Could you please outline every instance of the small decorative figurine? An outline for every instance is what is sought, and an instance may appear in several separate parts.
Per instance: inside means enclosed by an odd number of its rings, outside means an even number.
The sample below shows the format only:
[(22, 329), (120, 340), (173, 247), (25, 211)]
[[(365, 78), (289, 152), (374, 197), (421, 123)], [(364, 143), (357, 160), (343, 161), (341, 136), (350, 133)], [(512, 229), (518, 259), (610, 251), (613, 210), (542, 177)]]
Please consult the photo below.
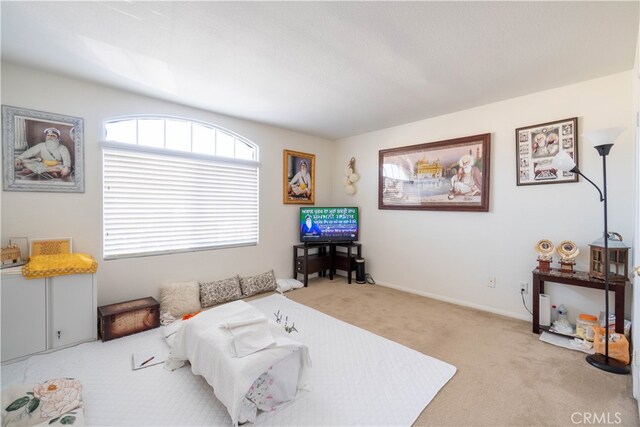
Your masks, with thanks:
[(569, 273), (573, 273), (573, 267), (575, 263), (574, 259), (578, 256), (580, 252), (575, 243), (571, 241), (565, 240), (560, 243), (557, 251), (560, 256), (560, 271)]
[(543, 272), (547, 272), (551, 270), (550, 265), (552, 260), (552, 256), (555, 250), (555, 246), (551, 241), (547, 239), (543, 239), (536, 244), (534, 248), (538, 254), (538, 269)]
[(355, 159), (356, 158), (352, 157), (349, 162), (345, 172), (347, 174), (343, 180), (345, 187), (345, 192), (350, 195), (355, 194), (356, 190), (354, 183), (358, 181), (359, 175), (355, 171)]
[(1, 249), (1, 263), (3, 267), (8, 267), (14, 265), (18, 265), (21, 261), (21, 252), (18, 246), (14, 244)]

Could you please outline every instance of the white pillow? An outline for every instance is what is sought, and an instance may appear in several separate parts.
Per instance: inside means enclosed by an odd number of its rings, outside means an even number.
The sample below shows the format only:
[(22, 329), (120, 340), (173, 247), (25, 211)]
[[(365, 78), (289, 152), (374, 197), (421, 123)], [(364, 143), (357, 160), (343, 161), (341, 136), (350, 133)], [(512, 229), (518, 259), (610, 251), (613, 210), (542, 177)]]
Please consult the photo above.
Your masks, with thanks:
[(277, 291), (281, 293), (289, 291), (295, 289), (304, 287), (304, 284), (296, 279), (292, 278), (282, 279), (278, 278), (280, 279), (276, 279), (277, 287)]
[(191, 281), (187, 282), (182, 282), (172, 283), (161, 288), (161, 296), (160, 309), (161, 313), (168, 312), (175, 318), (179, 318), (186, 314), (195, 312), (201, 310), (200, 299), (200, 289), (197, 281)]

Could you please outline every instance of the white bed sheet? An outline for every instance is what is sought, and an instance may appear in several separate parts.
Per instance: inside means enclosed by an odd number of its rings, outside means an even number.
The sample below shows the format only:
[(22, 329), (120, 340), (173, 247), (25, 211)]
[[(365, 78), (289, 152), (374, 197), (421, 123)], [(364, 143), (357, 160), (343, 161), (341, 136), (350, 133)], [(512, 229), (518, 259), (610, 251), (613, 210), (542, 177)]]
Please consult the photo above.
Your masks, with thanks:
[[(289, 354), (296, 353), (297, 365), (294, 370), (301, 374), (291, 379), (294, 384), (284, 384), (286, 389), (293, 388), (294, 392), (287, 400), (294, 398), (296, 389), (306, 389), (310, 362), (306, 346), (300, 342), (295, 340), (278, 324), (269, 321), (263, 313), (251, 304), (238, 300), (206, 311), (185, 322), (177, 332), (169, 358), (173, 361), (176, 368), (189, 360), (193, 374), (202, 375), (213, 388), (216, 396), (227, 408), (235, 426), (240, 421), (255, 420), (255, 411), (247, 418), (239, 418), (247, 393), (260, 377), (268, 371), (273, 374), (273, 368), (288, 359)], [(246, 352), (237, 357), (241, 344), (234, 342), (239, 338), (226, 328), (218, 327), (231, 319), (239, 319), (262, 320), (259, 323), (243, 327), (255, 334), (250, 338), (256, 345), (247, 346), (251, 353)], [(263, 399), (262, 393), (272, 394), (278, 391), (270, 388), (268, 384), (262, 384), (266, 386), (254, 397)], [(280, 383), (289, 376), (278, 378), (272, 385)], [(274, 400), (273, 407), (282, 403)], [(266, 410), (272, 407), (264, 405)]]
[[(336, 319), (279, 295), (274, 295), (249, 302), (270, 318), (279, 310), (299, 332), (292, 336), (308, 346), (313, 363), (309, 373), (311, 391), (276, 411), (260, 413), (256, 425), (332, 426), (345, 425), (411, 425), (424, 408), (455, 373), (455, 367)], [(225, 408), (215, 397), (211, 388), (202, 377), (193, 375), (187, 368), (171, 372), (158, 365), (135, 371), (131, 370), (131, 356), (133, 352), (159, 347), (168, 354), (169, 350), (158, 329), (103, 343), (97, 341), (43, 355), (2, 367), (2, 388), (18, 383), (34, 383), (57, 377), (73, 377), (82, 381), (87, 425), (231, 425), (231, 420)]]

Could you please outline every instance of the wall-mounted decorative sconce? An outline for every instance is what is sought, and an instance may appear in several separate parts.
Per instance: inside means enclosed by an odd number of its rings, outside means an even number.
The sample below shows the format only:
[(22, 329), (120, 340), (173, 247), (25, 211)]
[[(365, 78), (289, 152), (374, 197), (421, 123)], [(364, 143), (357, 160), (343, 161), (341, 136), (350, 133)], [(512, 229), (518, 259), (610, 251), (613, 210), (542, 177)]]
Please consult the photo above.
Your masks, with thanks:
[(359, 175), (355, 171), (355, 158), (352, 157), (350, 160), (346, 169), (346, 175), (343, 181), (345, 187), (344, 189), (346, 193), (352, 195), (356, 193), (356, 186), (353, 184), (359, 180)]

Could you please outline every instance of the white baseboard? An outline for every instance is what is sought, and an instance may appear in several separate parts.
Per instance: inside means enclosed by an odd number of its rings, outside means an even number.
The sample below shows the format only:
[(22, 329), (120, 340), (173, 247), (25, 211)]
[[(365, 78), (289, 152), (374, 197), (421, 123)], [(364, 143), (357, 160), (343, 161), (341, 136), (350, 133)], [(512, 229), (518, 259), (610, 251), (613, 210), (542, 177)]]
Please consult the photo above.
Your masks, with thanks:
[(441, 301), (472, 308), (508, 317), (526, 321), (530, 323), (532, 322), (531, 316), (527, 314), (515, 313), (509, 311), (501, 310), (486, 306), (452, 298), (446, 297), (439, 295), (407, 288), (383, 282), (376, 282), (377, 285), (399, 290), (405, 292), (422, 296)]

